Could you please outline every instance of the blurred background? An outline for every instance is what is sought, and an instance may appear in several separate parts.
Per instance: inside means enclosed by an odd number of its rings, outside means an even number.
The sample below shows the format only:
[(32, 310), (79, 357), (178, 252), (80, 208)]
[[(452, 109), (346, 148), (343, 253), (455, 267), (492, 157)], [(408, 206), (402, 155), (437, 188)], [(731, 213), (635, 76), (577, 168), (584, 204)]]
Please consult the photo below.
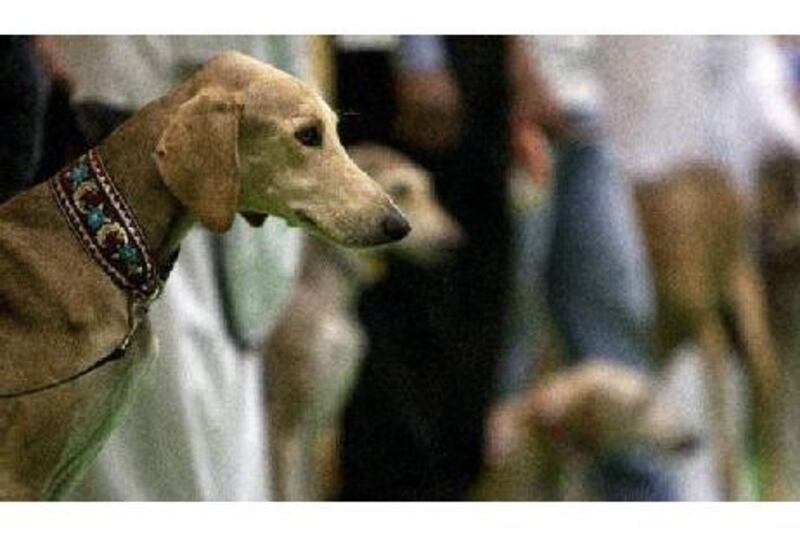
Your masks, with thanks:
[(384, 186), (412, 222), (413, 232), (400, 245), (358, 253), (335, 248), (271, 218), (258, 230), (239, 220), (225, 236), (198, 227), (188, 236), (164, 294), (151, 310), (160, 352), (130, 411), (68, 499), (113, 500), (645, 500), (794, 499), (800, 496), (800, 355), (798, 351), (800, 256), (800, 39), (792, 36), (461, 36), (441, 35), (7, 36), (0, 37), (0, 202), (43, 181), (101, 140), (141, 107), (166, 93), (217, 53), (234, 49), (280, 68), (315, 86), (339, 116), (339, 136), (358, 164)]

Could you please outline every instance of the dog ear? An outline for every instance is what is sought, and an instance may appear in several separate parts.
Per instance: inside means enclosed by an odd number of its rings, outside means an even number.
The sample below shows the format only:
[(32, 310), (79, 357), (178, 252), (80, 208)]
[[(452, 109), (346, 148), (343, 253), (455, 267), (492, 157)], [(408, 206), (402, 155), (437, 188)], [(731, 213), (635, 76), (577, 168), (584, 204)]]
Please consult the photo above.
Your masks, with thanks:
[(226, 232), (232, 225), (239, 198), (240, 183), (238, 173), (239, 168), (238, 145), (240, 119), (243, 107), (235, 95), (216, 88), (210, 88), (202, 91), (179, 107), (161, 136), (154, 155), (158, 169), (166, 185), (181, 203), (209, 229), (216, 232)]

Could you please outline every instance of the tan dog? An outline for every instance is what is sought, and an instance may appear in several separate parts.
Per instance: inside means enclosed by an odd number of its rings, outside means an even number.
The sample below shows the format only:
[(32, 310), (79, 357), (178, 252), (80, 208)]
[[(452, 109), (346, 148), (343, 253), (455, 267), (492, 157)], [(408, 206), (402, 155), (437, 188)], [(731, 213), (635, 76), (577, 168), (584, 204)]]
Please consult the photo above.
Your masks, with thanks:
[(354, 147), (350, 153), (356, 163), (385, 189), (408, 217), (414, 229), (404, 240), (391, 246), (363, 253), (340, 250), (316, 239), (310, 239), (306, 244), (300, 281), (265, 350), (273, 493), (277, 500), (316, 500), (330, 496), (336, 479), (335, 440), (327, 430), (334, 430), (363, 355), (365, 339), (353, 308), (361, 289), (380, 274), (380, 262), (385, 254), (397, 255), (417, 264), (431, 263), (442, 259), (447, 251), (455, 248), (462, 239), (458, 226), (436, 201), (427, 173), (408, 159), (387, 148), (372, 145)]
[[(48, 499), (67, 489), (82, 464), (96, 452), (111, 427), (135, 375), (142, 367), (150, 342), (144, 312), (150, 299), (157, 295), (156, 274), (167, 271), (180, 241), (196, 220), (218, 233), (229, 229), (237, 211), (256, 224), (269, 214), (279, 216), (324, 238), (349, 246), (370, 246), (403, 238), (410, 228), (389, 197), (351, 161), (338, 141), (334, 114), (312, 89), (285, 73), (235, 52), (217, 57), (172, 92), (145, 107), (113, 133), (94, 152), (48, 182), (22, 194), (0, 208), (0, 499)], [(148, 283), (123, 290), (120, 285), (142, 274)], [(128, 342), (134, 343), (127, 353), (117, 351)]]
[(781, 420), (779, 367), (767, 318), (763, 283), (754, 255), (747, 242), (747, 215), (729, 179), (714, 167), (696, 163), (656, 183), (637, 185), (636, 195), (657, 294), (658, 313), (654, 355), (661, 365), (680, 343), (690, 340), (697, 344), (703, 358), (709, 395), (713, 446), (717, 455), (720, 486), (724, 500), (742, 497), (737, 480), (741, 461), (729, 409), (731, 398), (729, 389), (728, 358), (732, 348), (740, 355), (745, 368), (750, 390), (750, 421), (760, 463), (759, 489), (763, 498), (780, 499), (787, 497), (784, 475), (780, 431)]
[[(487, 421), (486, 465), (475, 492), (474, 497), (484, 500), (543, 500), (558, 499), (565, 491), (568, 499), (590, 499), (590, 495), (579, 486), (585, 479), (581, 472), (591, 458), (639, 449), (643, 449), (663, 456), (692, 451), (698, 442), (697, 436), (679, 423), (673, 408), (656, 398), (654, 385), (646, 375), (618, 364), (596, 361), (581, 364), (545, 377), (528, 391), (512, 398), (493, 409)], [(567, 480), (561, 479), (558, 469), (565, 465)]]

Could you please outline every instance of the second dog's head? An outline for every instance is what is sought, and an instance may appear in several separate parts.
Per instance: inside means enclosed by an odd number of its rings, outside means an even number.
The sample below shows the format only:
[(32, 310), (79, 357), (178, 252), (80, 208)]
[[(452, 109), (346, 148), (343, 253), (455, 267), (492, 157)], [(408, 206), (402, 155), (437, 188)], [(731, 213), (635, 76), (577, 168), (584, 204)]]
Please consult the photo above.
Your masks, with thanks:
[(401, 153), (388, 147), (374, 144), (361, 144), (349, 148), (349, 154), (358, 166), (362, 169), (382, 187), (408, 218), (413, 229), (406, 238), (386, 248), (385, 252), (420, 266), (431, 266), (448, 259), (450, 254), (464, 243), (465, 238), (459, 225), (438, 201), (434, 190), (431, 176), (425, 169)]
[(267, 215), (275, 215), (336, 243), (354, 247), (378, 245), (402, 239), (410, 229), (408, 223), (387, 194), (352, 162), (342, 147), (336, 131), (336, 116), (314, 90), (290, 75), (238, 53), (225, 53), (211, 60), (180, 89), (185, 97), (170, 118), (156, 149), (156, 163), (166, 185), (187, 210), (211, 230), (220, 232), (229, 229), (236, 213), (243, 213), (252, 224)]
[(551, 375), (520, 396), (496, 408), (489, 419), (487, 455), (490, 463), (499, 464), (530, 438), (549, 440), (560, 449), (581, 454), (598, 456), (617, 453), (636, 448), (642, 448), (669, 455), (692, 453), (700, 443), (699, 435), (685, 424), (672, 406), (656, 396), (653, 384), (647, 376), (638, 371), (611, 362), (589, 361)]
[(656, 399), (653, 384), (645, 374), (618, 364), (601, 361), (588, 361), (549, 377), (531, 393), (528, 399), (528, 417), (541, 433), (563, 440), (565, 444), (589, 453), (611, 453), (633, 447), (643, 447), (667, 453), (684, 453), (692, 451), (697, 446), (697, 436), (680, 422), (677, 414), (671, 407)]

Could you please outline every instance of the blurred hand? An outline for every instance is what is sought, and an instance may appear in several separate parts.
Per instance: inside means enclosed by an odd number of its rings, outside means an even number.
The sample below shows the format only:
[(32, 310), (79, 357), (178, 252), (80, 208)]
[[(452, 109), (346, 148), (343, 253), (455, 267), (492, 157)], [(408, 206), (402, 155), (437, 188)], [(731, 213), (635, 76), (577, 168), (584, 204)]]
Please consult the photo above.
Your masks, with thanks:
[(573, 140), (584, 136), (585, 132), (574, 127), (566, 111), (542, 74), (532, 56), (532, 52), (520, 37), (510, 37), (508, 71), (511, 94), (511, 129), (517, 127), (519, 121), (531, 121), (552, 141)]
[(36, 36), (34, 39), (34, 44), (37, 55), (41, 63), (48, 80), (53, 84), (58, 84), (70, 88), (72, 83), (61, 57), (56, 40), (51, 36)]
[(554, 142), (586, 139), (592, 136), (591, 132), (587, 131), (582, 127), (574, 123), (569, 113), (552, 97), (547, 93), (542, 91), (535, 85), (529, 85), (516, 93), (517, 97), (513, 103), (510, 119), (512, 129), (515, 121), (526, 121), (533, 124), (535, 128), (546, 136), (549, 141)]
[(518, 166), (522, 168), (535, 184), (541, 188), (546, 188), (549, 184), (551, 161), (549, 144), (545, 135), (535, 123), (523, 116), (515, 115), (510, 119), (510, 139), (513, 159)]

